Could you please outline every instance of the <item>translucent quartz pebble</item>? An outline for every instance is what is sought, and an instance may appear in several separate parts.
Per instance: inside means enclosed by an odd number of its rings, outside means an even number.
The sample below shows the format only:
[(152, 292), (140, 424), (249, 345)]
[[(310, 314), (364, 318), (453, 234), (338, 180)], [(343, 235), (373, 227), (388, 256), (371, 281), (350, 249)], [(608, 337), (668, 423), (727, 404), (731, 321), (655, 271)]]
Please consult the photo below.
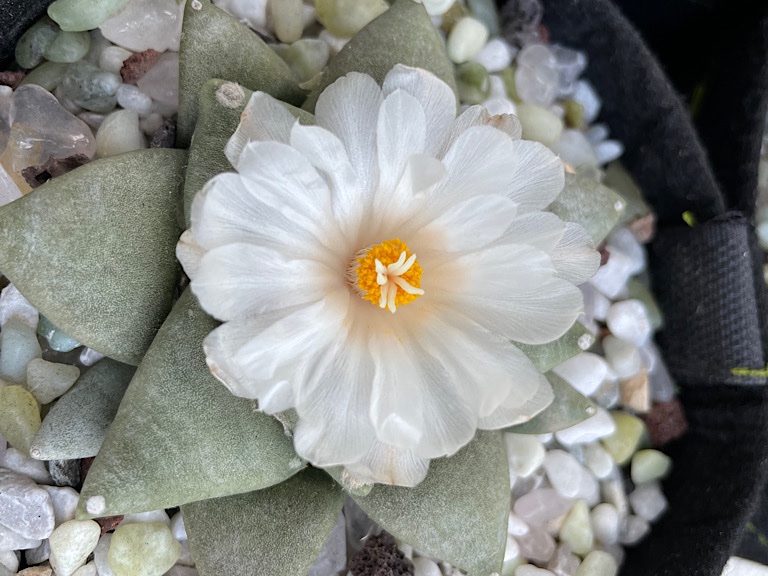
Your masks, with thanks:
[(94, 563), (91, 562), (81, 567), (74, 572), (72, 576), (98, 576), (98, 573)]
[(383, 0), (316, 0), (315, 4), (317, 19), (333, 36), (348, 38), (354, 36), (367, 24), (388, 9), (388, 4)]
[(74, 519), (79, 495), (77, 491), (70, 487), (46, 486), (41, 486), (50, 496), (54, 511), (55, 521), (55, 525), (57, 526)]
[(616, 431), (610, 436), (603, 439), (602, 444), (617, 464), (622, 465), (627, 462), (637, 449), (639, 443), (645, 432), (645, 426), (642, 420), (630, 414), (619, 411), (613, 411), (611, 415), (616, 425)]
[(620, 384), (616, 376), (615, 372), (611, 371), (612, 377), (605, 380), (595, 393), (592, 395), (592, 399), (600, 405), (610, 409), (615, 408), (618, 404), (620, 397)]
[(10, 383), (23, 384), (27, 378), (27, 365), (34, 359), (42, 357), (42, 351), (37, 339), (36, 331), (17, 316), (12, 316), (5, 323), (0, 334), (0, 379)]
[(112, 533), (108, 533), (103, 535), (102, 535), (94, 550), (94, 560), (99, 576), (115, 576), (109, 565), (108, 556), (112, 536)]
[(422, 557), (417, 557), (413, 559), (414, 571), (414, 576), (442, 576), (442, 572), (437, 563), (428, 558)]
[(455, 2), (455, 0), (421, 0), (424, 6), (428, 13), (432, 16), (438, 16), (444, 14)]
[(663, 360), (659, 356), (659, 360), (654, 366), (649, 375), (651, 388), (651, 395), (653, 400), (659, 402), (670, 402), (675, 396), (675, 385)]
[(119, 525), (114, 534), (109, 549), (109, 564), (115, 576), (161, 576), (174, 565), (181, 553), (181, 545), (176, 540), (168, 527), (162, 523), (141, 523), (137, 524)]
[(48, 484), (52, 483), (51, 477), (43, 462), (30, 458), (14, 448), (9, 447), (0, 459), (0, 467), (10, 470), (28, 477), (40, 484)]
[(121, 520), (121, 525), (140, 523), (162, 523), (170, 528), (171, 524), (171, 520), (165, 510), (154, 510), (145, 512), (125, 514), (123, 520)]
[(602, 103), (597, 93), (592, 85), (586, 80), (579, 80), (576, 84), (571, 98), (583, 106), (584, 110), (584, 119), (586, 123), (590, 124), (598, 117)]
[(522, 556), (532, 561), (543, 564), (547, 563), (551, 558), (555, 551), (556, 545), (552, 536), (542, 529), (531, 526), (531, 530), (525, 535), (518, 538), (517, 540), (520, 550)]
[(56, 327), (45, 317), (40, 315), (40, 319), (37, 325), (37, 333), (46, 339), (51, 349), (60, 352), (68, 352), (82, 345), (81, 344)]
[(27, 388), (41, 404), (47, 404), (60, 397), (73, 385), (80, 375), (80, 370), (75, 366), (51, 362), (41, 359), (33, 359), (27, 367)]
[(180, 541), (189, 539), (188, 538), (183, 518), (181, 512), (177, 512), (170, 520), (170, 527), (173, 534), (176, 539)]
[(530, 564), (525, 565), (521, 565), (515, 569), (514, 576), (555, 576), (550, 570), (542, 569)]
[(558, 546), (555, 554), (550, 561), (547, 568), (557, 576), (573, 576), (578, 568), (580, 560), (570, 549), (567, 545), (561, 545)]
[(548, 146), (558, 141), (563, 131), (563, 121), (549, 110), (540, 106), (529, 104), (519, 104), (517, 107), (517, 115), (522, 127), (524, 139), (538, 141)]
[(116, 74), (120, 74), (124, 61), (132, 55), (132, 52), (121, 47), (117, 46), (109, 46), (100, 53), (98, 65), (102, 70)]
[(293, 43), (301, 37), (303, 30), (303, 23), (302, 19), (303, 7), (303, 0), (282, 0), (278, 2), (270, 2), (268, 6), (275, 34), (280, 41), (286, 43)]
[(613, 250), (608, 246), (608, 251), (610, 255), (608, 262), (599, 268), (595, 274), (588, 282), (598, 291), (609, 298), (614, 299), (626, 288), (627, 281), (635, 272), (636, 264), (631, 257), (619, 251)]
[(541, 466), (544, 460), (546, 452), (541, 442), (536, 436), (523, 434), (505, 433), (504, 437), (507, 449), (510, 470), (514, 472), (516, 476), (525, 478)]
[(502, 571), (502, 576), (513, 573), (515, 568), (523, 561), (521, 557), (519, 546), (516, 540), (510, 534), (507, 537), (504, 555)]
[(551, 488), (538, 488), (524, 495), (516, 500), (513, 506), (513, 512), (531, 527), (536, 526), (542, 526), (548, 522), (561, 516), (567, 512), (571, 506), (572, 502), (564, 497), (557, 491)]
[(561, 527), (559, 535), (559, 540), (569, 546), (576, 554), (583, 555), (589, 552), (594, 547), (594, 535), (591, 523), (589, 506), (585, 500), (577, 500), (567, 515)]
[(649, 339), (652, 333), (652, 323), (645, 305), (640, 300), (630, 299), (614, 303), (609, 309), (606, 320), (609, 329), (614, 336), (642, 347)]
[[(29, 166), (43, 164), (50, 158), (64, 159), (71, 156), (80, 155), (92, 158), (95, 151), (95, 140), (89, 127), (65, 109), (52, 94), (39, 86), (27, 85), (18, 88), (15, 92), (11, 103), (10, 116), (12, 129), (9, 142), (11, 151), (12, 169), (18, 172)], [(79, 64), (70, 65), (70, 69)]]
[(97, 28), (106, 20), (116, 14), (127, 4), (129, 0), (57, 0), (48, 7), (48, 14), (63, 30), (72, 31), (83, 31)]
[(32, 539), (26, 538), (0, 524), (0, 549), (5, 550), (30, 550), (41, 546), (43, 541), (39, 539)]
[(607, 248), (611, 253), (611, 257), (617, 253), (621, 253), (629, 257), (632, 262), (632, 273), (636, 274), (642, 271), (646, 268), (646, 253), (645, 249), (637, 240), (634, 234), (628, 229), (624, 227), (620, 227), (614, 231), (607, 237), (606, 242)]
[(43, 54), (46, 59), (53, 62), (64, 63), (71, 63), (79, 61), (88, 53), (90, 46), (91, 38), (88, 32), (71, 32), (61, 31), (54, 39), (54, 40), (46, 49)]
[(16, 45), (15, 56), (17, 63), (23, 68), (29, 69), (33, 68), (42, 62), (46, 50), (53, 42), (59, 32), (58, 26), (48, 18), (44, 17), (27, 30), (21, 37)]
[(651, 482), (639, 486), (632, 492), (628, 496), (632, 508), (637, 515), (650, 522), (654, 521), (663, 513), (667, 506), (667, 501), (658, 482)]
[(156, 101), (171, 107), (174, 111), (178, 109), (179, 59), (178, 53), (172, 52), (167, 52), (161, 56), (155, 64), (137, 83), (138, 88), (145, 94), (149, 96)]
[(0, 327), (4, 326), (10, 318), (15, 317), (20, 320), (26, 325), (33, 329), (38, 325), (39, 315), (37, 311), (11, 283), (0, 292)]
[(0, 518), (2, 518), (2, 526), (24, 538), (35, 540), (41, 540), (49, 537), (53, 531), (55, 523), (54, 511), (50, 497), (44, 489), (37, 486), (33, 480), (14, 472), (0, 468)]
[(464, 17), (457, 22), (450, 31), (447, 41), (447, 52), (450, 59), (455, 63), (460, 64), (474, 58), (486, 44), (489, 34), (487, 29), (483, 23), (476, 19), (471, 17)]
[(87, 110), (104, 113), (113, 110), (116, 104), (116, 93), (122, 82), (120, 75), (100, 70), (97, 66), (85, 61), (81, 61), (71, 65), (66, 76), (60, 86), (63, 95), (77, 105)]
[(474, 56), (473, 60), (481, 64), (490, 73), (497, 73), (511, 65), (513, 53), (509, 45), (506, 41), (499, 38), (494, 38), (487, 42), (483, 48)]
[(601, 501), (600, 496), (600, 487), (597, 479), (589, 470), (582, 468), (579, 487), (575, 498), (585, 499), (589, 506), (595, 506)]
[[(604, 449), (600, 443), (592, 442), (583, 446), (583, 460), (585, 465), (597, 478), (602, 479), (608, 478), (614, 468), (614, 463), (609, 453)], [(613, 432), (615, 425), (609, 415), (606, 414), (611, 423)]]
[(579, 392), (584, 395), (588, 396), (595, 392), (600, 385), (608, 375), (608, 365), (602, 357), (590, 352), (582, 352), (557, 366), (553, 369), (555, 373), (564, 379)]
[(5, 550), (0, 551), (0, 565), (8, 569), (11, 573), (15, 573), (18, 569), (19, 565), (19, 559), (13, 551)]
[(621, 531), (619, 541), (621, 544), (628, 545), (633, 545), (640, 541), (650, 530), (650, 525), (648, 521), (638, 516), (629, 515), (626, 519)]
[(102, 158), (136, 150), (147, 148), (146, 139), (139, 126), (139, 116), (135, 110), (117, 110), (105, 118), (96, 134), (97, 148), (97, 156)]
[(587, 59), (585, 53), (558, 45), (551, 45), (550, 51), (554, 57), (555, 63), (555, 67), (559, 73), (558, 94), (559, 97), (570, 96), (574, 91), (576, 86), (576, 82), (586, 67), (587, 63)]
[(167, 50), (178, 51), (180, 38), (183, 13), (185, 2), (178, 2), (174, 0), (131, 0), (123, 9), (114, 16), (101, 24), (100, 29), (105, 38), (118, 45), (135, 52), (139, 52), (149, 49), (153, 49), (162, 52)]
[(559, 431), (555, 433), (557, 439), (562, 445), (569, 446), (576, 444), (585, 444), (610, 435), (615, 431), (615, 423), (606, 410), (598, 406), (595, 415), (572, 426)]
[(609, 137), (609, 129), (607, 125), (603, 123), (597, 123), (584, 130), (585, 136), (592, 145), (595, 146)]
[(12, 446), (24, 454), (29, 454), (30, 445), (41, 424), (39, 405), (33, 395), (20, 385), (0, 387), (0, 433), (8, 442)]
[(600, 165), (604, 165), (617, 159), (624, 153), (624, 147), (622, 143), (616, 140), (606, 140), (594, 146), (594, 151)]
[(295, 42), (284, 50), (280, 55), (289, 66), (299, 81), (304, 82), (309, 81), (324, 69), (330, 57), (330, 47), (326, 42), (316, 39), (308, 38), (299, 40)]
[(593, 531), (596, 538), (603, 543), (612, 544), (618, 542), (620, 524), (618, 511), (614, 506), (608, 503), (600, 503), (592, 509), (590, 514)]
[(515, 85), (519, 96), (525, 103), (534, 104), (546, 108), (553, 103), (557, 95), (559, 80), (559, 74), (556, 68), (556, 60), (550, 49), (542, 44), (530, 44), (522, 49), (517, 56), (518, 67), (515, 73)]
[(253, 29), (265, 35), (270, 35), (271, 33), (267, 26), (267, 8), (268, 0), (213, 0), (214, 5), (227, 12)]
[(507, 530), (509, 535), (516, 537), (521, 536), (525, 534), (529, 531), (529, 527), (524, 520), (515, 514), (510, 512), (508, 519), (508, 526)]
[(79, 358), (79, 362), (85, 366), (91, 366), (100, 360), (104, 358), (104, 355), (90, 348), (85, 347), (81, 353)]
[(618, 564), (612, 555), (603, 551), (596, 550), (589, 553), (584, 559), (577, 571), (575, 576), (616, 576), (618, 569)]
[(85, 564), (86, 560), (97, 544), (101, 533), (101, 527), (93, 520), (70, 520), (55, 529), (49, 539), (51, 549), (50, 562), (57, 576), (71, 576), (79, 568)]
[(567, 129), (562, 132), (560, 139), (552, 147), (553, 151), (559, 154), (564, 162), (574, 168), (594, 167), (598, 165), (598, 160), (591, 145), (582, 132), (578, 130)]
[(618, 378), (630, 378), (639, 372), (642, 365), (640, 351), (634, 344), (610, 335), (603, 339), (603, 345), (606, 358)]
[(581, 481), (582, 466), (572, 455), (565, 451), (556, 449), (547, 452), (543, 465), (552, 486), (557, 490), (559, 494), (565, 498), (573, 498), (578, 494)]

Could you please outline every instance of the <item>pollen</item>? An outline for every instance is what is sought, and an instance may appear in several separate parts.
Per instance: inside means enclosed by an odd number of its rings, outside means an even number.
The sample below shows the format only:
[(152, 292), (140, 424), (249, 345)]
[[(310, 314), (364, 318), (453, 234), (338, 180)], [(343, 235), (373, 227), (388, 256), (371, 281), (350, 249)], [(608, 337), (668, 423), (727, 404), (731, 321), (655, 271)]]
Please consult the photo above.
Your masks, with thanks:
[(362, 298), (383, 309), (387, 309), (394, 313), (398, 307), (412, 302), (425, 293), (420, 287), (423, 270), (416, 260), (416, 255), (411, 253), (405, 243), (398, 239), (391, 239), (363, 250), (355, 257), (352, 267), (353, 273), (350, 278), (356, 290)]

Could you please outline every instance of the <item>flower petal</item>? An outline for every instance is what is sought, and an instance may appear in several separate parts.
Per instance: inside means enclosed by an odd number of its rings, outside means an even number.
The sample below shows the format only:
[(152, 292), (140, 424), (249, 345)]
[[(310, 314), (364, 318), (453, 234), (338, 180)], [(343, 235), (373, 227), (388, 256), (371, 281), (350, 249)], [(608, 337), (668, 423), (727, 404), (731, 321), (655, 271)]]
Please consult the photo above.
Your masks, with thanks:
[(411, 450), (403, 450), (387, 445), (380, 441), (376, 441), (362, 459), (357, 462), (346, 465), (346, 472), (357, 481), (363, 483), (378, 483), (409, 487), (413, 487), (419, 484), (426, 477), (429, 466), (429, 459), (416, 457)]
[(455, 140), (465, 131), (474, 126), (480, 126), (484, 125), (496, 128), (504, 132), (511, 138), (515, 140), (521, 139), (522, 135), (522, 127), (518, 118), (510, 114), (505, 114), (491, 115), (483, 106), (477, 105), (469, 107), (456, 118), (453, 122), (449, 137), (445, 141), (440, 157), (444, 156)]
[(448, 85), (433, 74), (425, 70), (398, 64), (386, 75), (383, 84), (383, 92), (386, 97), (400, 88), (415, 97), (421, 105), (426, 119), (426, 131), (425, 152), (432, 155), (436, 156), (442, 148), (451, 128), (456, 112), (457, 104), (455, 95)]
[(519, 216), (511, 222), (502, 239), (502, 243), (523, 244), (531, 246), (550, 254), (561, 239), (565, 230), (565, 223), (552, 213), (548, 212), (530, 212)]
[(578, 224), (568, 222), (566, 225), (564, 234), (554, 249), (551, 253), (553, 262), (558, 272), (558, 276), (577, 285), (584, 283), (595, 274), (600, 265), (600, 254), (595, 250), (590, 235)]
[(264, 92), (254, 92), (243, 111), (239, 126), (228, 142), (225, 148), (225, 154), (233, 167), (237, 167), (241, 152), (250, 141), (276, 141), (285, 143), (289, 141), (291, 127), (297, 120), (280, 102)]
[(511, 185), (507, 192), (512, 199), (519, 203), (521, 213), (531, 211), (544, 209), (562, 192), (564, 184), (564, 168), (559, 158), (542, 143), (516, 139), (513, 143), (513, 154), (514, 160), (510, 172)]
[(205, 253), (205, 251), (195, 240), (190, 230), (186, 230), (181, 236), (176, 247), (176, 256), (183, 268), (185, 272), (190, 278), (194, 278), (197, 274), (201, 260)]
[(485, 430), (498, 429), (523, 423), (528, 421), (548, 407), (552, 402), (554, 398), (552, 387), (545, 379), (536, 389), (533, 395), (521, 401), (521, 397), (512, 394), (492, 413), (479, 421), (478, 427)]
[[(242, 243), (233, 243), (208, 251), (201, 261), (197, 276), (191, 281), (191, 288), (205, 310), (219, 320), (227, 321), (317, 301), (339, 287), (338, 274), (317, 260), (288, 259), (282, 253), (265, 247)], [(341, 290), (346, 289), (342, 281)]]

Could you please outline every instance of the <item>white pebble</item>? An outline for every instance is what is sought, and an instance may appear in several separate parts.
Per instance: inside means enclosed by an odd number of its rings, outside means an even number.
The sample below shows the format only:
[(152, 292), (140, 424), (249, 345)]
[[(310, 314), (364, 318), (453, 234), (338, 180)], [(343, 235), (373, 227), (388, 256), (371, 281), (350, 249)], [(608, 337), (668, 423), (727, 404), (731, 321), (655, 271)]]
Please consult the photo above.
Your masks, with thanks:
[(572, 502), (561, 495), (557, 490), (550, 488), (537, 488), (520, 497), (514, 502), (513, 509), (514, 513), (529, 525), (530, 529), (526, 536), (536, 526), (543, 526), (548, 522), (560, 517), (570, 509)]
[(180, 541), (189, 539), (188, 538), (183, 518), (181, 512), (177, 512), (170, 520), (170, 527), (173, 534), (176, 539)]
[(614, 506), (608, 503), (601, 503), (594, 507), (590, 513), (593, 530), (596, 538), (602, 542), (607, 544), (611, 544), (617, 542), (619, 537), (619, 517), (618, 512)]
[(14, 551), (10, 550), (0, 550), (0, 566), (5, 566), (10, 572), (15, 574), (18, 569), (19, 565), (19, 558)]
[(37, 548), (42, 545), (43, 540), (37, 539), (33, 539), (27, 538), (8, 528), (0, 524), (0, 549), (9, 550), (28, 550)]
[[(176, 564), (163, 576), (199, 576), (197, 569), (193, 567), (177, 564)], [(103, 576), (100, 572), (99, 576)]]
[(30, 478), (39, 484), (50, 484), (52, 481), (44, 462), (26, 456), (16, 449), (9, 446), (0, 460), (0, 466), (7, 469)]
[(145, 117), (150, 114), (152, 107), (152, 98), (145, 94), (136, 86), (128, 84), (122, 84), (118, 89), (116, 95), (118, 104), (128, 110), (133, 110), (141, 117)]
[(273, 1), (268, 3), (268, 8), (275, 34), (280, 41), (284, 43), (291, 43), (300, 39), (303, 31), (303, 23), (302, 19), (303, 5), (302, 0), (282, 0), (278, 2)]
[(98, 576), (97, 569), (94, 563), (90, 562), (80, 568), (74, 572), (72, 576)]
[(22, 538), (31, 541), (39, 541), (26, 548), (36, 548), (42, 539), (48, 538), (51, 534), (55, 525), (54, 511), (50, 497), (46, 491), (38, 486), (28, 477), (0, 467), (0, 516), (2, 523), (0, 527), (16, 534)]
[(60, 397), (71, 388), (80, 376), (80, 370), (75, 366), (51, 362), (41, 359), (34, 359), (27, 366), (27, 388), (41, 404), (45, 405)]
[(628, 228), (622, 227), (612, 232), (606, 239), (606, 244), (612, 258), (615, 253), (619, 252), (627, 256), (632, 262), (632, 273), (637, 274), (643, 271), (646, 267), (646, 251), (643, 245), (639, 243), (634, 234)]
[(562, 131), (560, 139), (551, 146), (552, 150), (560, 155), (563, 162), (575, 168), (595, 167), (598, 163), (598, 160), (591, 145), (582, 132), (572, 129), (567, 129)]
[(639, 372), (642, 366), (640, 353), (638, 348), (633, 344), (610, 335), (604, 338), (602, 342), (606, 358), (614, 371), (619, 378), (630, 378)]
[(154, 112), (149, 115), (145, 118), (141, 118), (139, 124), (142, 131), (146, 135), (151, 137), (161, 126), (165, 120), (161, 114)]
[(79, 357), (79, 362), (85, 366), (91, 366), (100, 360), (104, 358), (104, 355), (90, 348), (84, 348)]
[(507, 451), (510, 470), (514, 471), (515, 475), (523, 478), (527, 477), (538, 468), (540, 467), (544, 460), (546, 452), (540, 440), (536, 436), (521, 434), (508, 433), (504, 435)]
[(118, 46), (110, 46), (101, 51), (99, 58), (99, 66), (102, 70), (116, 74), (120, 74), (122, 68), (125, 60), (129, 58), (133, 53), (130, 51)]
[(23, 323), (32, 329), (36, 331), (39, 320), (39, 316), (38, 312), (21, 294), (11, 283), (0, 292), (0, 329), (4, 326), (8, 319), (15, 316)]
[(117, 110), (106, 117), (96, 134), (97, 156), (102, 158), (146, 148), (148, 143), (139, 128), (139, 121), (138, 114), (132, 110)]
[(562, 450), (551, 450), (546, 455), (543, 465), (552, 486), (565, 498), (574, 498), (578, 493), (581, 480), (581, 473), (583, 468), (579, 462), (570, 454)]
[(594, 152), (600, 165), (604, 165), (617, 159), (624, 153), (624, 147), (622, 143), (616, 140), (606, 140), (594, 146)]
[(554, 554), (556, 547), (553, 537), (545, 531), (539, 528), (532, 527), (529, 533), (517, 539), (520, 550), (522, 556), (532, 561), (543, 564), (547, 563)]
[(442, 573), (438, 565), (430, 559), (423, 557), (417, 557), (413, 559), (414, 571), (414, 576), (442, 576)]
[(601, 108), (602, 103), (597, 93), (592, 85), (586, 80), (580, 80), (576, 82), (574, 91), (571, 98), (580, 104), (584, 107), (584, 119), (587, 124), (591, 124), (598, 116)]
[(431, 16), (439, 16), (445, 13), (455, 2), (455, 0), (421, 0), (427, 12)]
[(507, 42), (499, 38), (494, 38), (487, 42), (477, 55), (472, 59), (483, 65), (489, 73), (494, 73), (499, 72), (511, 65), (512, 57), (512, 53)]
[(476, 56), (485, 45), (488, 39), (488, 31), (484, 24), (478, 20), (471, 17), (464, 17), (456, 23), (449, 33), (447, 44), (447, 50), (449, 58), (454, 62), (458, 64), (465, 62)]
[(75, 518), (75, 514), (79, 497), (78, 492), (70, 487), (42, 486), (48, 493), (51, 499), (55, 517), (55, 525), (58, 526), (66, 522)]
[(618, 477), (602, 482), (602, 493), (604, 501), (613, 505), (616, 509), (620, 518), (625, 518), (629, 513), (629, 505), (623, 481)]
[(89, 520), (82, 521), (78, 520), (69, 520), (54, 530), (49, 539), (51, 547), (50, 563), (58, 576), (70, 576), (79, 568), (84, 565), (86, 560), (98, 543), (101, 532), (101, 528), (95, 521)]
[(50, 547), (49, 540), (45, 538), (37, 547), (25, 550), (24, 554), (27, 564), (32, 565), (40, 564), (47, 561), (50, 556)]
[(131, 0), (124, 9), (103, 23), (100, 27), (103, 36), (115, 44), (119, 45), (136, 52), (152, 49), (162, 52), (167, 50), (178, 51), (181, 32), (182, 19), (185, 2), (176, 2), (176, 0)]
[(651, 529), (649, 522), (645, 519), (639, 516), (630, 515), (626, 519), (619, 535), (619, 543), (626, 545), (633, 545), (639, 542)]
[(566, 446), (589, 443), (610, 435), (615, 431), (615, 423), (606, 410), (598, 406), (596, 414), (572, 426), (556, 432), (555, 436), (560, 443)]
[(514, 576), (555, 576), (555, 574), (548, 570), (539, 568), (530, 564), (526, 564), (518, 567), (515, 569)]
[(507, 527), (508, 534), (514, 537), (522, 536), (528, 533), (530, 528), (524, 520), (515, 514), (510, 512), (508, 519), (508, 529)]
[[(597, 442), (585, 444), (583, 453), (585, 466), (599, 479), (605, 479), (609, 477), (614, 468), (615, 464), (609, 453)], [(615, 432), (615, 422), (613, 429)], [(600, 407), (598, 410), (602, 410)], [(612, 432), (606, 435), (612, 434)]]
[(108, 533), (101, 536), (94, 550), (94, 560), (99, 576), (114, 576), (114, 574), (109, 566), (108, 555), (109, 548), (112, 536), (112, 533)]
[(606, 378), (608, 375), (608, 365), (604, 359), (596, 354), (589, 352), (582, 352), (557, 366), (553, 369), (555, 373), (564, 379), (579, 392), (586, 396), (593, 394)]
[(143, 77), (138, 80), (137, 85), (142, 92), (150, 97), (157, 103), (166, 105), (165, 110), (172, 113), (178, 109), (179, 65), (179, 55), (175, 52), (165, 52)]
[(594, 147), (609, 137), (609, 129), (607, 125), (602, 123), (598, 123), (592, 125), (584, 131), (585, 136)]
[(15, 384), (24, 384), (27, 376), (27, 366), (32, 360), (42, 357), (42, 350), (38, 341), (36, 331), (16, 316), (12, 316), (8, 319), (0, 332), (0, 379)]
[(591, 506), (597, 505), (600, 501), (600, 488), (599, 483), (595, 476), (588, 470), (582, 467), (579, 487), (575, 498), (583, 499)]
[(667, 501), (658, 482), (651, 482), (637, 487), (628, 497), (633, 510), (640, 517), (650, 522), (654, 521), (667, 509)]
[(645, 305), (640, 300), (631, 299), (615, 302), (609, 309), (606, 320), (608, 328), (614, 336), (638, 346), (642, 346), (648, 341), (652, 334), (652, 324)]
[(612, 555), (607, 552), (596, 550), (589, 553), (585, 558), (577, 571), (575, 576), (616, 576), (618, 569), (618, 564)]

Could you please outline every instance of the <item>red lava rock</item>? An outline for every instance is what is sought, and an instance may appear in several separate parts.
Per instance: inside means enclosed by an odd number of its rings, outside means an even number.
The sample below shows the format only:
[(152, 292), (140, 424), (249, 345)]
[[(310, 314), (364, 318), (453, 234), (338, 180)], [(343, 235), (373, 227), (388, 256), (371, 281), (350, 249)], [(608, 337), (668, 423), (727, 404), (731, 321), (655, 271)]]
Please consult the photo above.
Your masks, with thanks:
[(8, 86), (15, 89), (24, 77), (26, 74), (22, 71), (0, 71), (0, 85)]
[(688, 424), (685, 416), (683, 407), (679, 400), (675, 399), (668, 402), (654, 402), (649, 413), (639, 416), (645, 421), (651, 443), (655, 447), (660, 447), (684, 435), (688, 428)]
[(122, 515), (118, 515), (116, 516), (112, 516), (101, 518), (97, 518), (93, 519), (101, 526), (101, 533), (102, 535), (108, 532), (113, 531), (118, 527), (119, 523), (123, 520), (124, 516)]
[(638, 218), (629, 223), (628, 227), (639, 243), (643, 244), (647, 244), (654, 238), (656, 230), (656, 217), (654, 213), (650, 213), (646, 215)]
[(605, 265), (608, 261), (610, 257), (610, 253), (608, 249), (606, 248), (605, 244), (602, 244), (602, 245), (598, 247), (598, 251), (600, 254), (600, 266), (601, 266)]
[(162, 53), (151, 49), (142, 52), (136, 53), (132, 55), (124, 61), (120, 73), (124, 83), (131, 84), (136, 84), (157, 61), (161, 57)]
[(353, 559), (349, 567), (350, 573), (354, 576), (414, 576), (414, 564), (397, 548), (394, 537), (384, 532), (377, 536), (370, 536), (366, 541), (363, 547)]
[(22, 170), (21, 174), (32, 188), (37, 188), (51, 179), (66, 173), (90, 161), (88, 157), (82, 154), (78, 154), (73, 156), (62, 159), (58, 159), (51, 157), (47, 160), (45, 164), (38, 166), (31, 166)]

